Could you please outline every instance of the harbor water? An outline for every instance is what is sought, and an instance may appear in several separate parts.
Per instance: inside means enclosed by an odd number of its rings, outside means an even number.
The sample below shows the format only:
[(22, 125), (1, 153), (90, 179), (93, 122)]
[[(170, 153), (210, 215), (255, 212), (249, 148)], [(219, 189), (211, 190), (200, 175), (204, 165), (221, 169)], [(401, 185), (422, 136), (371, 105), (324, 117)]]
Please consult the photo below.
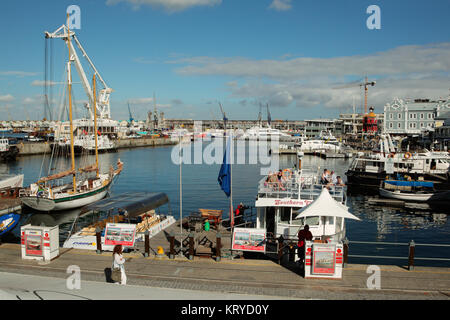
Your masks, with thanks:
[[(371, 255), (405, 257), (405, 259), (357, 258), (349, 258), (349, 263), (382, 264), (407, 264), (408, 245), (393, 246), (381, 244), (381, 242), (391, 242), (406, 244), (413, 240), (418, 244), (450, 244), (450, 224), (446, 210), (433, 210), (394, 208), (371, 205), (367, 201), (371, 195), (353, 192), (347, 196), (347, 205), (352, 213), (362, 221), (347, 220), (347, 238), (351, 241), (379, 242), (374, 245), (350, 243), (350, 255)], [(171, 213), (178, 219), (180, 215), (180, 166), (174, 160), (179, 156), (175, 146), (123, 149), (115, 153), (99, 154), (100, 166), (105, 172), (120, 159), (124, 164), (123, 171), (115, 182), (111, 190), (110, 195), (136, 191), (164, 192), (169, 196)], [(194, 143), (187, 146), (192, 150), (191, 164), (182, 163), (182, 215), (186, 216), (200, 208), (213, 209), (223, 209), (225, 218), (228, 214), (229, 200), (219, 186), (217, 179), (221, 163), (208, 164), (204, 159), (194, 159)], [(248, 160), (254, 150), (244, 145), (234, 147), (235, 154), (245, 154), (245, 163), (237, 163), (232, 166), (233, 203), (235, 208), (241, 202), (249, 206), (254, 206), (257, 193), (258, 183), (262, 178), (260, 169), (268, 166), (260, 161), (249, 165)], [(0, 164), (3, 172), (24, 174), (24, 187), (34, 182), (41, 176), (46, 175), (49, 168), (56, 168), (57, 164), (50, 161), (49, 155), (20, 157), (16, 162), (8, 164)], [(60, 242), (64, 241), (79, 210), (49, 214), (26, 209), (19, 224), (31, 223), (35, 225), (60, 225)], [(325, 168), (333, 170), (346, 181), (345, 172), (350, 164), (351, 159), (324, 159), (314, 156), (305, 156), (302, 163), (304, 167), (314, 167), (321, 171)], [(416, 257), (433, 257), (450, 258), (450, 247), (433, 247), (416, 246)], [(293, 167), (296, 159), (296, 155), (281, 155), (279, 159), (279, 168)], [(449, 266), (449, 262), (427, 260), (416, 261), (416, 265), (435, 266)], [(6, 241), (19, 242), (21, 227), (17, 226)], [(58, 169), (70, 168), (70, 159), (66, 158)], [(94, 161), (94, 156), (89, 157), (82, 166)], [(208, 151), (208, 143), (204, 143), (201, 150)]]

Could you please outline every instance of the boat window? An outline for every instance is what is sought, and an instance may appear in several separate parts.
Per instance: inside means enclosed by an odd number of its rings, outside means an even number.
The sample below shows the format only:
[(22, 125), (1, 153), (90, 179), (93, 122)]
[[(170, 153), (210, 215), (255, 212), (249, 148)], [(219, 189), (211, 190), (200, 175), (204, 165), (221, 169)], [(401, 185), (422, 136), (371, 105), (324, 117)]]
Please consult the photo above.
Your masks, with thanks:
[(281, 207), (280, 209), (279, 220), (278, 222), (290, 223), (291, 209), (290, 207)]
[(311, 217), (306, 217), (305, 222), (305, 224), (308, 224), (310, 226), (319, 225), (319, 220), (320, 222), (319, 216), (315, 216)]
[(294, 225), (303, 225), (304, 219), (303, 217), (299, 218), (300, 219), (295, 219), (297, 215), (298, 215), (301, 208), (292, 208), (292, 215), (291, 224)]

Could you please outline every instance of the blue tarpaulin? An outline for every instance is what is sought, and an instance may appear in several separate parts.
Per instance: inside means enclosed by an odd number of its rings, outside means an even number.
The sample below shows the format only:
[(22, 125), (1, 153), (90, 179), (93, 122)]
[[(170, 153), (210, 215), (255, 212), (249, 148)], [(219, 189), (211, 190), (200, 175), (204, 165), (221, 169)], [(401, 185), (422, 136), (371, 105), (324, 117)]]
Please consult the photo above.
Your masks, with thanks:
[(427, 181), (400, 181), (394, 180), (392, 181), (385, 181), (385, 183), (392, 185), (398, 186), (402, 186), (423, 187), (428, 187), (432, 188), (433, 186), (433, 182)]

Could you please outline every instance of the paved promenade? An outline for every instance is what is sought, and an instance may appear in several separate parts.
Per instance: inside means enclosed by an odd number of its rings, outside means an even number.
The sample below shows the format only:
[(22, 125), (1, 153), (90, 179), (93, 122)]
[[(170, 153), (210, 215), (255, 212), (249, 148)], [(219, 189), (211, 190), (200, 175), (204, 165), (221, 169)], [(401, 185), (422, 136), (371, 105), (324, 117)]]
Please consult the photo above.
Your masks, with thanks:
[[(344, 269), (343, 280), (317, 280), (305, 279), (301, 276), (298, 268), (281, 266), (269, 260), (223, 259), (220, 263), (206, 258), (196, 258), (192, 261), (179, 258), (173, 259), (153, 257), (144, 258), (142, 255), (129, 253), (124, 256), (132, 259), (126, 263), (128, 286), (117, 290), (127, 290), (126, 295), (131, 299), (208, 299), (254, 299), (258, 297), (262, 299), (286, 298), (297, 299), (343, 299), (347, 300), (416, 299), (450, 300), (450, 268), (434, 268), (416, 267), (413, 271), (397, 266), (379, 266), (381, 270), (381, 289), (368, 289), (366, 284), (369, 276), (366, 265), (349, 265)], [(20, 244), (1, 244), (0, 249), (0, 272), (8, 273), (8, 277), (0, 276), (0, 288), (4, 295), (11, 294), (5, 288), (19, 289), (28, 282), (15, 282), (13, 274), (21, 274), (52, 278), (65, 288), (66, 279), (71, 275), (67, 273), (67, 268), (72, 265), (78, 266), (81, 271), (82, 287), (86, 282), (86, 288), (94, 288), (89, 292), (83, 293), (83, 297), (94, 299), (108, 299), (108, 289), (122, 286), (107, 283), (105, 273), (111, 265), (111, 252), (98, 254), (94, 251), (87, 251), (71, 249), (60, 249), (60, 257), (50, 262), (21, 259)], [(156, 294), (155, 288), (176, 290), (171, 292), (162, 290), (160, 294)], [(25, 287), (25, 291), (42, 287)], [(154, 288), (148, 291), (143, 287)], [(246, 296), (237, 298), (241, 294)]]

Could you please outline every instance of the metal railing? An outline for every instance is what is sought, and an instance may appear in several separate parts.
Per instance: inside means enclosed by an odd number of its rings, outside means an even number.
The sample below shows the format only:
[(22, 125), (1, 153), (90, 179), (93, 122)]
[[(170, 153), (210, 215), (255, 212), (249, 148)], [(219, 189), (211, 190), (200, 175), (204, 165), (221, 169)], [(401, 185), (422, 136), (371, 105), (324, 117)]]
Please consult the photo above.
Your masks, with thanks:
[[(359, 241), (351, 241), (346, 238), (343, 242), (344, 242), (344, 265), (347, 261), (348, 257), (361, 258), (365, 258), (390, 259), (394, 259), (399, 260), (408, 259), (408, 269), (413, 271), (415, 260), (432, 261), (450, 261), (450, 258), (434, 257), (415, 257), (415, 246), (432, 247), (445, 247), (450, 248), (450, 244), (435, 244), (419, 243), (415, 243), (413, 239), (409, 243), (387, 242), (381, 242)], [(348, 254), (349, 244), (353, 244), (376, 245), (401, 246), (408, 246), (408, 256), (395, 256), (373, 255), (352, 255)]]

